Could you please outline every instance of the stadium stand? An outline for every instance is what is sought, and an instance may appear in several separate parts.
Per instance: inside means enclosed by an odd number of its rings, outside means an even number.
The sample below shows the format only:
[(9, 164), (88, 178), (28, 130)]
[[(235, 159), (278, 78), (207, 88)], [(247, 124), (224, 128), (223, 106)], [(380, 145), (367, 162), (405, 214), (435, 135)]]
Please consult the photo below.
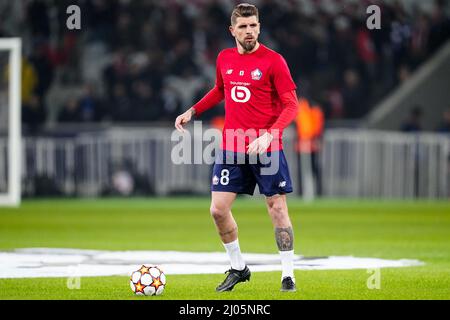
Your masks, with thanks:
[[(121, 1), (92, 0), (78, 1), (82, 14), (82, 29), (70, 31), (66, 27), (66, 9), (70, 1), (33, 0), (1, 2), (0, 36), (21, 36), (24, 40), (24, 64), (36, 81), (25, 84), (31, 96), (24, 99), (24, 111), (30, 110), (31, 102), (33, 112), (25, 112), (23, 121), (34, 128), (62, 121), (119, 123), (117, 122), (171, 121), (178, 112), (186, 108), (207, 89), (214, 79), (214, 62), (219, 49), (234, 45), (224, 26), (229, 24), (228, 13), (233, 3), (229, 1), (209, 0), (171, 1)], [(282, 1), (264, 0), (258, 2), (264, 27), (261, 41), (282, 53), (290, 65), (301, 95), (321, 105), (327, 120), (359, 119), (367, 114), (376, 103), (404, 81), (450, 37), (449, 8), (445, 1), (424, 2), (416, 1), (374, 1), (382, 7), (382, 29), (369, 31), (365, 24), (365, 9), (370, 2), (362, 1)], [(222, 111), (218, 108), (206, 116), (210, 119)], [(67, 108), (78, 110), (68, 118)]]

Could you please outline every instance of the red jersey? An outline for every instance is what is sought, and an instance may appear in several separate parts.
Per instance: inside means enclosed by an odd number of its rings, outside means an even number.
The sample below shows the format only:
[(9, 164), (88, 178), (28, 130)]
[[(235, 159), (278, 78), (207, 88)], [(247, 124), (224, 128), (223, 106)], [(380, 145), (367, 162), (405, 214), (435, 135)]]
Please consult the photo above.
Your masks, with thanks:
[[(278, 53), (260, 44), (259, 48), (251, 54), (240, 54), (237, 48), (224, 49), (218, 56), (216, 67), (216, 87), (223, 95), (225, 102), (225, 122), (223, 132), (222, 149), (237, 152), (245, 152), (249, 143), (272, 127), (282, 112), (283, 108), (280, 96), (296, 88), (285, 59)], [(278, 140), (273, 142), (268, 151), (282, 150), (282, 128), (277, 136)]]

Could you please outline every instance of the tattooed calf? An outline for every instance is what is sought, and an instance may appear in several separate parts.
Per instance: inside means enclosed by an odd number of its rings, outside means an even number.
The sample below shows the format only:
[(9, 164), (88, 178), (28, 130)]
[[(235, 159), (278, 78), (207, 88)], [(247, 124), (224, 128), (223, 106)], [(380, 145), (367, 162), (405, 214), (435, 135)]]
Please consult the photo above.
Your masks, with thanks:
[(293, 250), (293, 232), (292, 227), (287, 227), (289, 228), (275, 228), (275, 236), (279, 251), (289, 251)]

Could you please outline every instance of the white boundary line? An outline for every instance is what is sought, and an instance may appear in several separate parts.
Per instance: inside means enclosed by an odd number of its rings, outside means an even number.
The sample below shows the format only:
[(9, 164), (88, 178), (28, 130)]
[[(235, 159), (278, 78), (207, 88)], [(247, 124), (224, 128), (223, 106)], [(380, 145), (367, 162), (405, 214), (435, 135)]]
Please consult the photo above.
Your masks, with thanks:
[[(29, 278), (52, 277), (69, 277), (75, 272), (80, 277), (129, 275), (134, 271), (138, 270), (141, 265), (158, 265), (167, 275), (184, 274), (220, 274), (230, 268), (227, 255), (221, 252), (188, 252), (166, 251), (106, 251), (48, 248), (30, 248), (4, 252), (0, 252), (0, 278)], [(332, 256), (328, 257), (308, 258), (296, 256), (293, 267), (297, 270), (340, 270), (386, 268), (410, 267), (424, 265), (420, 260), (392, 260), (373, 258), (365, 258), (348, 256), (342, 257)], [(244, 259), (252, 272), (282, 271), (279, 254), (261, 254), (249, 253), (244, 255)]]

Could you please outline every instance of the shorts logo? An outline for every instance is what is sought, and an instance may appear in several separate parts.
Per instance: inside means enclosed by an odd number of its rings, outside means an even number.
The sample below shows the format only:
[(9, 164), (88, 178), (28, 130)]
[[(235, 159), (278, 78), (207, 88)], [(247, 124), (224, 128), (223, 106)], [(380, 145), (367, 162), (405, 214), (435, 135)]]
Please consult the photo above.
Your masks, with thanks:
[(257, 69), (251, 72), (251, 78), (254, 80), (260, 80), (262, 76), (262, 72), (258, 69)]
[(285, 188), (287, 183), (285, 182), (287, 181), (283, 181), (279, 183), (279, 187), (281, 188)]
[(212, 184), (214, 185), (218, 185), (219, 181), (219, 178), (215, 175), (212, 180)]
[(249, 101), (251, 96), (251, 93), (249, 89), (243, 86), (234, 86), (231, 90), (231, 96), (232, 100), (238, 103), (245, 103)]

